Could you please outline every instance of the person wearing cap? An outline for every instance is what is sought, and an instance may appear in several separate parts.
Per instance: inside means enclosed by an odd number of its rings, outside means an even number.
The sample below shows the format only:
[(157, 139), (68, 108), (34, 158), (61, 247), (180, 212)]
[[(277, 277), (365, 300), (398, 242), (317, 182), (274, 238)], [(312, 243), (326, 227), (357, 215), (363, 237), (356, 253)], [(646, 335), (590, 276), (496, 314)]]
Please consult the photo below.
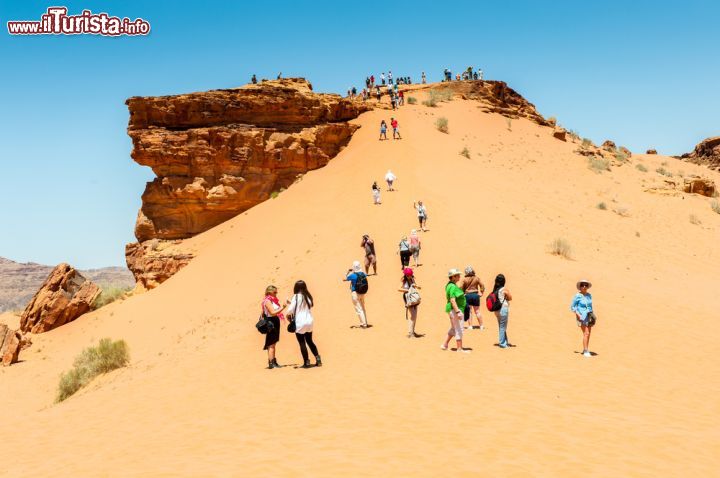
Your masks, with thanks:
[(352, 268), (348, 270), (344, 281), (349, 281), (350, 283), (351, 296), (354, 307), (360, 321), (360, 328), (368, 328), (367, 314), (365, 307), (365, 294), (358, 291), (359, 286), (364, 283), (367, 284), (367, 275), (362, 270), (360, 261), (354, 261)]
[(509, 314), (509, 303), (512, 299), (512, 295), (510, 293), (505, 287), (506, 280), (504, 274), (498, 274), (495, 279), (493, 290), (493, 294), (494, 292), (502, 304), (501, 309), (494, 312), (498, 321), (499, 335), (498, 347), (505, 348), (513, 346), (509, 342), (507, 335), (507, 329)]
[(589, 341), (592, 327), (595, 323), (595, 316), (593, 311), (592, 296), (589, 291), (593, 284), (586, 280), (581, 280), (576, 283), (576, 287), (579, 291), (574, 297), (571, 304), (570, 310), (574, 312), (577, 324), (581, 328), (583, 335), (583, 356), (588, 357), (593, 356), (589, 350)]
[(364, 234), (362, 238), (361, 247), (363, 247), (365, 252), (365, 263), (364, 265), (366, 274), (369, 274), (369, 269), (372, 265), (374, 275), (377, 275), (376, 255), (375, 250), (374, 240), (371, 239), (368, 234)]
[(398, 291), (403, 293), (403, 302), (406, 307), (406, 318), (408, 322), (408, 331), (407, 338), (415, 338), (422, 337), (422, 335), (416, 333), (415, 330), (419, 304), (407, 306), (407, 295), (412, 288), (420, 290), (422, 288), (416, 283), (413, 270), (409, 267), (406, 267), (403, 271), (403, 276), (401, 280), (401, 285)]
[(465, 267), (465, 275), (460, 286), (464, 292), (466, 300), (466, 306), (464, 310), (464, 320), (470, 330), (472, 329), (471, 312), (471, 307), (474, 312), (481, 331), (485, 329), (480, 311), (481, 298), (485, 291), (485, 287), (481, 280), (476, 274), (472, 266)]
[(451, 269), (448, 273), (448, 282), (445, 288), (445, 293), (447, 302), (445, 310), (449, 316), (451, 325), (444, 342), (441, 346), (441, 350), (447, 350), (449, 345), (450, 340), (454, 337), (457, 345), (457, 351), (467, 353), (471, 351), (463, 349), (463, 327), (462, 325), (463, 311), (466, 305), (465, 296), (462, 289), (455, 284), (459, 281), (461, 274), (458, 269)]

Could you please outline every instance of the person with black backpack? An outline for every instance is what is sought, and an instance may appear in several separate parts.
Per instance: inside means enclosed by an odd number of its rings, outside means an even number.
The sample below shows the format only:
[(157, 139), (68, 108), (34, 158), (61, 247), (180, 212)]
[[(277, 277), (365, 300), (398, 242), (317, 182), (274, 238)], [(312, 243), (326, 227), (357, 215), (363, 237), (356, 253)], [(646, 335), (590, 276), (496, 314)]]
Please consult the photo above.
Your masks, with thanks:
[(262, 312), (262, 317), (268, 322), (272, 324), (266, 330), (264, 350), (268, 350), (268, 369), (278, 368), (282, 367), (278, 363), (276, 357), (276, 344), (280, 338), (280, 320), (285, 318), (282, 313), (285, 309), (286, 305), (281, 306), (277, 297), (278, 288), (273, 285), (269, 285), (266, 289), (264, 298), (261, 304)]
[(362, 270), (362, 267), (360, 261), (354, 261), (352, 269), (348, 269), (344, 281), (349, 281), (350, 283), (351, 296), (354, 307), (360, 321), (360, 328), (364, 329), (369, 327), (367, 319), (367, 315), (365, 307), (365, 295), (368, 291), (369, 287), (367, 276)]
[(495, 313), (498, 322), (499, 332), (499, 338), (498, 347), (503, 348), (512, 347), (508, 340), (507, 333), (507, 328), (509, 312), (509, 303), (512, 299), (510, 291), (505, 288), (506, 280), (504, 274), (498, 274), (495, 279), (493, 290), (486, 300), (486, 304), (489, 310)]
[(418, 307), (421, 301), (420, 295), (418, 290), (421, 288), (416, 282), (412, 268), (408, 267), (403, 270), (403, 276), (401, 281), (401, 285), (398, 291), (403, 293), (403, 300), (406, 310), (406, 319), (408, 323), (408, 338), (418, 338), (423, 336), (416, 333), (415, 329), (418, 311)]

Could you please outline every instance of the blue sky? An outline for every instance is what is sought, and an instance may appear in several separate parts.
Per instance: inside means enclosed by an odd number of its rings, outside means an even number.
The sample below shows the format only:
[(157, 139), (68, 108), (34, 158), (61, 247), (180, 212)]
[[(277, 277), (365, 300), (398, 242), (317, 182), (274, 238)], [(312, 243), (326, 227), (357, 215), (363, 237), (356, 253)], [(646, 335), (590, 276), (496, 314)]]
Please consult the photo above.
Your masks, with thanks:
[[(306, 76), (317, 91), (342, 92), (369, 74), (391, 69), (396, 76), (408, 74), (417, 80), (423, 69), (434, 82), (446, 66), (454, 70), (471, 64), (483, 67), (487, 79), (504, 80), (535, 104), (542, 114), (557, 117), (562, 124), (599, 143), (608, 138), (639, 152), (654, 146), (662, 155), (689, 152), (700, 139), (720, 133), (720, 64), (717, 60), (720, 32), (712, 23), (720, 14), (720, 2), (524, 1), (391, 2), (283, 1), (268, 2), (96, 1), (42, 2), (1, 0), (0, 5), (2, 71), (0, 78), (0, 160), (2, 165), (0, 257), (51, 264), (65, 261), (82, 268), (124, 264), (124, 243), (134, 241), (133, 226), (145, 183), (153, 173), (131, 161), (125, 98), (136, 95), (159, 95), (240, 86), (255, 72), (259, 77)], [(86, 10), (149, 20), (153, 31), (146, 37), (46, 36), (10, 36), (4, 23), (10, 20), (36, 20), (51, 5), (67, 5), (70, 15)]]

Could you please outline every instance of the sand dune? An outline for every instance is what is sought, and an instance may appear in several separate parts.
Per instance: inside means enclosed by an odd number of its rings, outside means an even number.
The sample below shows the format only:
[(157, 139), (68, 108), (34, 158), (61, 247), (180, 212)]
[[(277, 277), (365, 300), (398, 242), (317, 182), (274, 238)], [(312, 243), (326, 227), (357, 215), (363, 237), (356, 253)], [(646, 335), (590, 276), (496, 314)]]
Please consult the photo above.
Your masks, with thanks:
[[(672, 196), (643, 192), (663, 161), (672, 172), (701, 173), (720, 183), (719, 174), (666, 157), (634, 155), (630, 163), (599, 175), (590, 170), (574, 144), (552, 139), (551, 129), (522, 121), (480, 112), (475, 102), (458, 100), (434, 108), (407, 106), (396, 112), (374, 110), (355, 120), (362, 126), (348, 145), (327, 167), (310, 173), (282, 194), (189, 241), (198, 254), (192, 263), (156, 290), (110, 305), (54, 331), (36, 337), (19, 364), (0, 370), (0, 419), (6, 431), (0, 451), (0, 476), (436, 476), (441, 474), (497, 476), (718, 476), (720, 437), (716, 423), (720, 410), (717, 320), (720, 216), (711, 211), (708, 198), (687, 194)], [(266, 370), (261, 336), (254, 330), (265, 285), (275, 283), (283, 300), (299, 278), (306, 280), (317, 300), (315, 338), (325, 363), (323, 368)], [(508, 333), (516, 348), (499, 350), (495, 318), (485, 310), (486, 330), (468, 332), (464, 343), (474, 351), (466, 356), (438, 349), (449, 322), (443, 311), (446, 270), (472, 264), (488, 286), (497, 272), (504, 272), (513, 295)], [(58, 376), (81, 350), (102, 337), (125, 338), (132, 351), (132, 366), (104, 376), (61, 405), (53, 405)], [(427, 203), (429, 218), (417, 277), (424, 293), (417, 328), (425, 337), (408, 341), (398, 286), (401, 272), (395, 244), (417, 224), (411, 203), (418, 198)], [(364, 232), (376, 239), (380, 274), (371, 278), (367, 304), (371, 330), (358, 330), (343, 273), (362, 253), (359, 243)], [(580, 357), (580, 334), (568, 309), (578, 278), (591, 279), (599, 321), (591, 339), (592, 359)], [(373, 207), (370, 186), (390, 168), (398, 177), (396, 193), (383, 192), (383, 205)], [(298, 365), (301, 360), (295, 338), (283, 331), (277, 355), (281, 364)], [(377, 124), (395, 114), (404, 140), (377, 141)], [(561, 236), (574, 247), (571, 261), (548, 254), (548, 243)], [(449, 118), (449, 134), (438, 133), (432, 124), (439, 115)], [(648, 174), (634, 168), (638, 161), (648, 166)], [(458, 154), (465, 146), (471, 151), (470, 160)], [(612, 212), (612, 208), (625, 207), (628, 217)], [(702, 224), (690, 225), (689, 215), (694, 213)], [(609, 204), (606, 212), (595, 208), (601, 200)]]

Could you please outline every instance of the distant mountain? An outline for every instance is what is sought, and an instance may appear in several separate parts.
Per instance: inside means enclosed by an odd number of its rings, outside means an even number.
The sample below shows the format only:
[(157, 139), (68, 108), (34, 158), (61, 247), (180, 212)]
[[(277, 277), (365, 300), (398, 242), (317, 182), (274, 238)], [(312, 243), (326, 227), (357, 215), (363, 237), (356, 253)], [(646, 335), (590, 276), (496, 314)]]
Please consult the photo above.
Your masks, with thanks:
[[(18, 263), (0, 256), (0, 312), (24, 309), (28, 302), (37, 291), (54, 267), (33, 263)], [(128, 269), (120, 267), (106, 267), (108, 268), (93, 269), (81, 271), (84, 276), (102, 287), (111, 285), (122, 287), (132, 287), (135, 283), (132, 273)]]

